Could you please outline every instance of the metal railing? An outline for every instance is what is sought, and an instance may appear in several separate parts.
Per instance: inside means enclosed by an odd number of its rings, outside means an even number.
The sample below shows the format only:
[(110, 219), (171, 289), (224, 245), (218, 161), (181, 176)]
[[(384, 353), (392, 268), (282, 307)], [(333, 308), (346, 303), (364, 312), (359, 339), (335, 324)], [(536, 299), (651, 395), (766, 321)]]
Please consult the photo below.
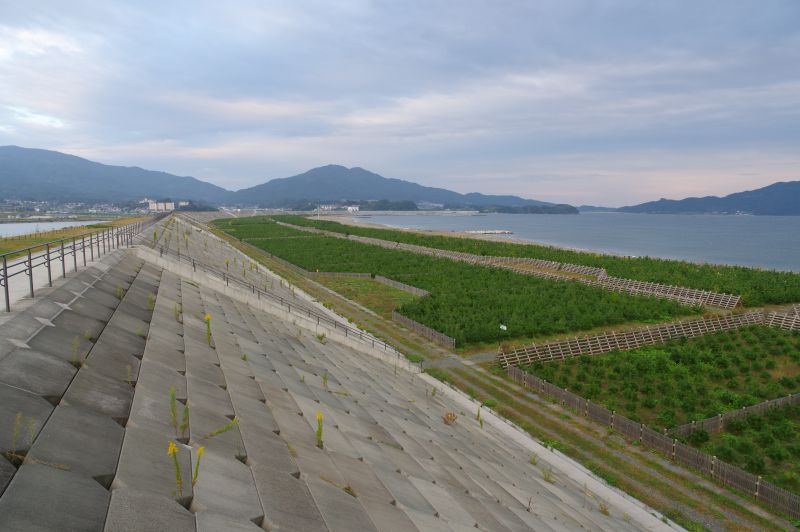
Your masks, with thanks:
[(312, 319), (316, 319), (317, 325), (324, 325), (344, 333), (345, 337), (352, 338), (400, 358), (406, 359), (404, 355), (394, 347), (379, 339), (371, 334), (360, 329), (348, 326), (307, 306), (303, 305), (261, 288), (252, 283), (247, 282), (187, 255), (165, 247), (162, 245), (154, 246), (152, 241), (141, 235), (135, 235), (132, 242), (152, 248), (158, 247), (160, 257), (168, 256), (191, 266), (194, 271), (200, 270), (208, 275), (215, 276), (227, 286), (234, 285), (255, 294), (259, 299), (264, 298), (278, 304), (289, 312)]
[[(64, 238), (10, 251), (0, 255), (0, 284), (3, 288), (6, 312), (11, 312), (10, 282), (14, 277), (25, 275), (28, 279), (28, 294), (31, 299), (35, 296), (34, 271), (45, 269), (47, 274), (47, 286), (52, 287), (54, 273), (58, 275), (58, 271), (54, 272), (54, 267), (59, 268), (61, 277), (66, 277), (68, 270), (77, 272), (80, 262), (85, 267), (87, 263), (115, 249), (132, 245), (136, 235), (158, 220), (154, 219), (95, 231), (83, 235)], [(69, 267), (68, 262), (73, 263)]]

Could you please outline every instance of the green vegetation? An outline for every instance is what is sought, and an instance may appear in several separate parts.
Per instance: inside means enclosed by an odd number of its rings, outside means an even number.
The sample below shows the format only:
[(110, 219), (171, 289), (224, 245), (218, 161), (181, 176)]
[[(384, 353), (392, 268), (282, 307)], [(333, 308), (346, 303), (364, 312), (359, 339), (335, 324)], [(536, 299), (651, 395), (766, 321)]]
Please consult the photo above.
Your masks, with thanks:
[(689, 443), (712, 455), (757, 475), (761, 475), (769, 481), (786, 489), (800, 494), (800, 405), (795, 404), (769, 410), (761, 414), (754, 414), (730, 420), (725, 431), (710, 436), (704, 431), (697, 431), (689, 437)]
[(337, 238), (314, 235), (283, 227), (264, 217), (216, 220), (217, 226), (233, 235), (310, 271), (364, 272), (382, 275), (429, 291), (432, 295), (405, 303), (399, 310), (408, 317), (455, 338), (458, 345), (497, 341), (501, 322), (509, 328), (500, 339), (541, 337), (634, 321), (653, 322), (668, 320), (675, 316), (697, 313), (700, 309), (683, 306), (670, 301), (614, 293), (576, 283), (554, 281), (402, 251), (392, 250)]
[(349, 299), (358, 303), (375, 312), (386, 319), (391, 319), (392, 311), (418, 298), (412, 294), (378, 282), (372, 279), (358, 278), (318, 278), (314, 279)]
[(626, 278), (655, 282), (741, 295), (746, 306), (800, 302), (800, 274), (785, 272), (767, 271), (735, 266), (719, 266), (645, 257), (630, 258), (576, 251), (535, 244), (524, 245), (470, 238), (451, 237), (386, 229), (355, 227), (332, 222), (287, 215), (273, 218), (296, 225), (309, 226), (336, 232), (370, 237), (480, 255), (526, 257), (605, 268), (609, 275)]
[(671, 427), (800, 391), (800, 335), (778, 329), (753, 326), (691, 339), (676, 340), (664, 345), (602, 355), (577, 357), (558, 362), (533, 364), (525, 369), (539, 377), (618, 412), (635, 421), (640, 421), (656, 428)]

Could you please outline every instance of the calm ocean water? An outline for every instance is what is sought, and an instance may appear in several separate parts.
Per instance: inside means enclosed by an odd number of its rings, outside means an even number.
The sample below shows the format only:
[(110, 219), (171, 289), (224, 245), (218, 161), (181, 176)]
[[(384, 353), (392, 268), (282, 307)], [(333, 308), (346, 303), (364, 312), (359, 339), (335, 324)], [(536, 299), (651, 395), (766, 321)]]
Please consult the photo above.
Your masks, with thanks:
[(625, 213), (583, 213), (579, 215), (526, 215), (490, 214), (483, 216), (455, 215), (378, 215), (358, 220), (392, 227), (459, 231), (497, 229), (514, 231), (508, 238), (521, 239), (558, 246), (631, 256), (648, 256), (710, 263), (731, 264), (790, 271), (800, 271), (800, 217), (629, 214)]
[(0, 237), (12, 236), (47, 231), (69, 227), (86, 225), (100, 223), (97, 221), (85, 221), (65, 222), (34, 222), (12, 223), (0, 223)]

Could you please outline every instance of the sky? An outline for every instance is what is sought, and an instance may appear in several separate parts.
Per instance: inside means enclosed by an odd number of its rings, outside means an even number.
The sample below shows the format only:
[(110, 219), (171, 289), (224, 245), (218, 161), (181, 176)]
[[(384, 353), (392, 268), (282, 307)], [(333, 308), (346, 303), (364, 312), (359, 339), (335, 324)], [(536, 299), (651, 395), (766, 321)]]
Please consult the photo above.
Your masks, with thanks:
[(664, 2), (633, 0), (424, 0), (338, 0), (122, 1), (0, 0), (0, 143), (57, 150), (109, 164), (136, 166), (193, 176), (233, 190), (329, 164), (363, 167), (380, 174), (459, 191), (515, 195), (556, 202), (617, 206), (657, 199), (728, 193), (800, 178), (800, 2), (796, 0), (672, 0)]

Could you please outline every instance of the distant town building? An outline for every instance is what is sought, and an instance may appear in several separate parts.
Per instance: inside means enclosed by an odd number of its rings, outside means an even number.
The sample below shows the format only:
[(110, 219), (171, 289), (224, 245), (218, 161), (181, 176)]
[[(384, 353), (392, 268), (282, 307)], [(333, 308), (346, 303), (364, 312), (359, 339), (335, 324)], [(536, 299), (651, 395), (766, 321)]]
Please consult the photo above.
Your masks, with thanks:
[(359, 211), (359, 206), (348, 206), (347, 208), (347, 212), (350, 213), (358, 213)]
[[(175, 210), (175, 203), (170, 201), (166, 202), (161, 202), (145, 198), (139, 203), (147, 203), (148, 207), (148, 211), (153, 212), (167, 212)], [(180, 201), (179, 206), (181, 203), (185, 203)]]

